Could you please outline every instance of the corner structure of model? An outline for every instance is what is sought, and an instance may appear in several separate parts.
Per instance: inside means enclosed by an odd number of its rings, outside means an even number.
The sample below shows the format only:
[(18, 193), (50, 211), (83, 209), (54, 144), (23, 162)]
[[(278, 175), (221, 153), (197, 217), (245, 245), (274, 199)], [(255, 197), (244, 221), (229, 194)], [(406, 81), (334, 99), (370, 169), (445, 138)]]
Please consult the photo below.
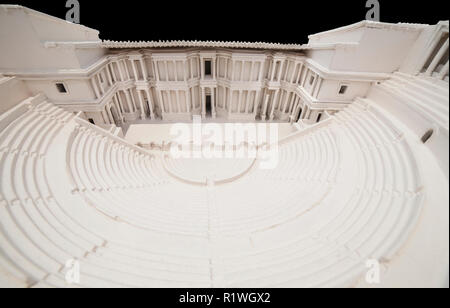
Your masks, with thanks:
[[(180, 41), (148, 42), (101, 41), (97, 31), (18, 6), (0, 4), (0, 287), (255, 287), (447, 287), (449, 275), (449, 21), (434, 25), (381, 23), (366, 21), (310, 36), (306, 46), (265, 43)], [(173, 158), (170, 128), (177, 123), (193, 124), (193, 120), (222, 127), (227, 123), (269, 125), (278, 129), (277, 142), (256, 145), (255, 150), (277, 147), (277, 163), (271, 168), (260, 168), (262, 158)], [(80, 279), (74, 283), (68, 279), (71, 262), (78, 265)], [(367, 276), (371, 264), (379, 264), (380, 276), (377, 282)], [(233, 145), (235, 152), (243, 145)]]

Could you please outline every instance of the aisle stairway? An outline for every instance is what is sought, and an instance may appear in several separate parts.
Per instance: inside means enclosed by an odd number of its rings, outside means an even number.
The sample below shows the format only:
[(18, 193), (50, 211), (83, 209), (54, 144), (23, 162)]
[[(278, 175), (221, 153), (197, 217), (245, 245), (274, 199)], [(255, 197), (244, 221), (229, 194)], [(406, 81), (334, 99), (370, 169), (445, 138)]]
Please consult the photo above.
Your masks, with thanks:
[[(145, 151), (46, 102), (39, 96), (26, 101), (0, 119), (5, 128), (0, 132), (0, 285), (31, 287), (274, 287), (351, 286), (365, 274), (365, 260), (374, 258), (389, 263), (411, 235), (420, 214), (425, 190), (416, 160), (405, 137), (371, 101), (360, 100), (321, 126), (308, 129), (289, 142), (280, 146), (278, 167), (272, 170), (257, 169), (226, 185), (196, 187), (184, 184), (171, 177), (163, 168), (164, 154)], [(67, 261), (74, 259), (80, 261), (81, 281), (79, 285), (68, 285), (65, 280)], [(185, 175), (194, 169), (174, 164)]]

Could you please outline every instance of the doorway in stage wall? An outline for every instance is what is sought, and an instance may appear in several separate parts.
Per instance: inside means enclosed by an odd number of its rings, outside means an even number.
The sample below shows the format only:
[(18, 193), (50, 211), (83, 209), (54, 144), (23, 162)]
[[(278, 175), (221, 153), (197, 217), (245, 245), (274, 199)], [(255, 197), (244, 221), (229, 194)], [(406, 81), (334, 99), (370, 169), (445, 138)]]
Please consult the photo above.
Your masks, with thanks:
[(207, 118), (211, 118), (212, 116), (212, 99), (211, 95), (206, 95), (206, 116)]

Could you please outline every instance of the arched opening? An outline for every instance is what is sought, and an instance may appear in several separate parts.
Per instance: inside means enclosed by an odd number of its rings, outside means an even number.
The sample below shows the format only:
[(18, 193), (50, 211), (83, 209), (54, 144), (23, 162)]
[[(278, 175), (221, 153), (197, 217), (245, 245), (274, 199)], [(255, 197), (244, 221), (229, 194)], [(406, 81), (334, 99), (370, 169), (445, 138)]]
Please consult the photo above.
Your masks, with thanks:
[(429, 130), (425, 133), (421, 139), (422, 143), (425, 144), (431, 139), (434, 134), (434, 130), (432, 129)]

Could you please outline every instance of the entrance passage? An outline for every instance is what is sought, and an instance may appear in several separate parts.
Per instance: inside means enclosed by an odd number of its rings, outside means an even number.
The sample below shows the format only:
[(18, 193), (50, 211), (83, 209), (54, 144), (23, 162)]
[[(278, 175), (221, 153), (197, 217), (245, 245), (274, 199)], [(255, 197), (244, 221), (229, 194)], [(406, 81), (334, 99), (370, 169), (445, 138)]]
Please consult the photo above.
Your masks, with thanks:
[(211, 95), (206, 95), (206, 115), (208, 118), (212, 117), (212, 99)]

